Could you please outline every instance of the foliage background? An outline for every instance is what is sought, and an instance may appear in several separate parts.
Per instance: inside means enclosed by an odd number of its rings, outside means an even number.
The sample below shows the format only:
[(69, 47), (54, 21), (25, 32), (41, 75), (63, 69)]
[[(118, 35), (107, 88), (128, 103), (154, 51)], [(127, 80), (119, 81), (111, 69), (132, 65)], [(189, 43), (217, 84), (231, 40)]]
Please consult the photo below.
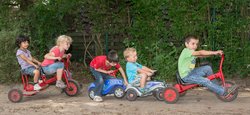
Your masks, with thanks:
[[(183, 41), (184, 35), (193, 34), (200, 36), (200, 49), (213, 50), (217, 50), (221, 49), (225, 52), (226, 58), (224, 65), (224, 71), (227, 77), (247, 77), (250, 73), (250, 31), (249, 33), (250, 0), (205, 0), (201, 1), (197, 0), (186, 0), (184, 1), (176, 0), (88, 0), (0, 0), (0, 43), (1, 47), (0, 54), (0, 82), (3, 83), (20, 80), (20, 71), (15, 57), (16, 47), (14, 43), (16, 35), (23, 34), (30, 36), (31, 40), (30, 50), (32, 51), (33, 56), (42, 61), (44, 55), (53, 45), (56, 37), (61, 34), (66, 34), (76, 32), (88, 33), (93, 35), (98, 33), (103, 35), (107, 34), (112, 35), (116, 34), (120, 35), (120, 39), (124, 39), (122, 48), (131, 47), (136, 47), (138, 54), (138, 62), (144, 65), (157, 69), (159, 73), (157, 79), (162, 80), (173, 80), (177, 67), (177, 61), (182, 49), (184, 48)], [(205, 61), (209, 61), (213, 63), (215, 72), (217, 68), (219, 57), (213, 56), (213, 57), (199, 60), (200, 62)], [(122, 58), (122, 51), (118, 51), (123, 67), (126, 63)]]

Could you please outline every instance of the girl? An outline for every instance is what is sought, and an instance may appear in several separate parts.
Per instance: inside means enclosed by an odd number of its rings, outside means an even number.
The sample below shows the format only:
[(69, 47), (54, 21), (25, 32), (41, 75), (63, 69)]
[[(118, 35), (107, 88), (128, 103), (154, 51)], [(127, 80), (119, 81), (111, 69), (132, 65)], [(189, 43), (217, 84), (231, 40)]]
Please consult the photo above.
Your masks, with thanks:
[[(31, 56), (31, 52), (27, 49), (29, 45), (29, 38), (26, 36), (21, 35), (19, 36), (18, 36), (16, 40), (16, 44), (19, 48), (16, 53), (16, 55), (19, 65), (20, 63), (21, 68), (21, 72), (24, 74), (31, 75), (29, 76), (34, 76), (34, 81), (35, 85), (34, 86), (34, 90), (40, 90), (41, 88), (38, 83), (38, 79), (40, 75), (40, 71), (38, 70), (39, 66), (38, 65), (42, 65), (40, 64), (42, 63), (36, 60), (36, 59)], [(39, 64), (37, 65), (35, 63)]]
[[(68, 36), (64, 35), (62, 35), (58, 37), (56, 41), (56, 46), (55, 46), (43, 57), (45, 58), (41, 65), (42, 66), (45, 73), (48, 74), (52, 74), (56, 73), (57, 74), (57, 78), (56, 87), (63, 88), (67, 87), (66, 86), (62, 80), (62, 77), (64, 66), (63, 62), (60, 61), (61, 59), (66, 57), (68, 55), (64, 52), (69, 49), (70, 45), (72, 42), (72, 38)], [(67, 54), (70, 55), (72, 54)]]

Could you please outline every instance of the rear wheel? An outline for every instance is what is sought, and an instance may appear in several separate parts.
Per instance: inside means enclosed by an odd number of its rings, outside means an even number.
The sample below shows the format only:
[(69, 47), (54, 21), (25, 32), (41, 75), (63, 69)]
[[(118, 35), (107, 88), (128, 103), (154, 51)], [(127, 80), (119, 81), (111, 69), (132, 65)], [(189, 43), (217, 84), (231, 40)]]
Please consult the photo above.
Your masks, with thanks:
[(164, 91), (163, 94), (164, 92), (164, 97), (163, 97), (166, 103), (171, 104), (176, 103), (178, 101), (179, 97), (179, 92), (175, 89), (177, 88), (171, 87), (167, 87), (167, 89), (166, 87)]
[(80, 87), (77, 81), (73, 80), (74, 79), (69, 79), (68, 81), (68, 85), (64, 90), (66, 94), (66, 95), (70, 96), (74, 96), (78, 95), (80, 91)]
[(135, 101), (136, 100), (138, 95), (137, 96), (137, 92), (133, 89), (129, 89), (128, 91), (127, 89), (126, 96), (127, 100), (131, 101)]
[(120, 86), (117, 86), (116, 88), (115, 86), (114, 95), (117, 99), (120, 99), (124, 97), (125, 93), (124, 89)]
[[(236, 99), (238, 95), (238, 89), (237, 89), (228, 96), (227, 97), (216, 94), (217, 98), (225, 102), (230, 102)], [(229, 81), (225, 81), (225, 87), (223, 88), (228, 88), (236, 84), (234, 83)], [(222, 85), (222, 83), (219, 84)]]
[(13, 89), (9, 91), (8, 95), (8, 99), (12, 102), (16, 103), (21, 102), (22, 98), (23, 98), (23, 94), (21, 90), (17, 89)]

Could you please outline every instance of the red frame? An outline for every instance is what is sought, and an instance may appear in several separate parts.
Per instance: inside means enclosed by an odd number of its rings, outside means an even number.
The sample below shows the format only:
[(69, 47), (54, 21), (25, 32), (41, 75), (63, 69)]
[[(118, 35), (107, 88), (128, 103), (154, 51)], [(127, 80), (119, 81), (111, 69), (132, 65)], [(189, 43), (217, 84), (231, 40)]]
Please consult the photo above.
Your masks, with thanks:
[[(28, 77), (30, 76), (22, 74), (22, 78), (23, 90), (25, 92), (31, 92), (31, 94), (26, 94), (24, 93), (25, 96), (29, 96), (34, 94), (38, 92), (34, 92), (34, 89), (33, 85), (29, 84), (29, 81)], [(67, 86), (68, 88), (69, 86), (69, 85), (67, 76), (70, 76), (66, 74), (68, 74), (71, 72), (69, 71), (70, 57), (72, 56), (68, 55), (65, 60), (64, 58), (62, 61), (64, 63), (64, 67), (65, 67), (62, 75), (62, 79), (64, 79)], [(50, 79), (46, 79), (46, 75), (45, 74), (41, 74), (41, 76), (40, 76), (42, 79), (42, 83), (39, 83), (40, 86), (43, 87), (47, 85), (48, 84), (50, 84), (56, 82), (57, 78), (56, 79), (56, 74), (51, 78)]]
[[(225, 86), (225, 82), (224, 75), (222, 69), (223, 64), (224, 60), (224, 55), (225, 54), (221, 55), (220, 65), (219, 66), (219, 70), (218, 72), (207, 77), (210, 81), (211, 80), (218, 78), (221, 79), (222, 85), (223, 86)], [(189, 89), (200, 86), (197, 84), (184, 85), (180, 84), (175, 84), (175, 86), (174, 86), (178, 91), (180, 93), (184, 92)]]

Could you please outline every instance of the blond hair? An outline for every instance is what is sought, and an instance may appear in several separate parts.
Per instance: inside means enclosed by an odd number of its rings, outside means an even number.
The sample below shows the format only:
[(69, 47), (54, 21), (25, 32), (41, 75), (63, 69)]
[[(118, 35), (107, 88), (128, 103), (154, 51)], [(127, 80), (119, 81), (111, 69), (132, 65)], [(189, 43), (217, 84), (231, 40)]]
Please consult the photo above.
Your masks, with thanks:
[(61, 35), (57, 38), (56, 43), (56, 44), (58, 47), (61, 43), (66, 42), (71, 44), (72, 42), (72, 38), (69, 36), (65, 35)]
[(125, 59), (127, 59), (132, 53), (136, 52), (136, 49), (134, 48), (126, 48), (124, 52), (123, 53)]

